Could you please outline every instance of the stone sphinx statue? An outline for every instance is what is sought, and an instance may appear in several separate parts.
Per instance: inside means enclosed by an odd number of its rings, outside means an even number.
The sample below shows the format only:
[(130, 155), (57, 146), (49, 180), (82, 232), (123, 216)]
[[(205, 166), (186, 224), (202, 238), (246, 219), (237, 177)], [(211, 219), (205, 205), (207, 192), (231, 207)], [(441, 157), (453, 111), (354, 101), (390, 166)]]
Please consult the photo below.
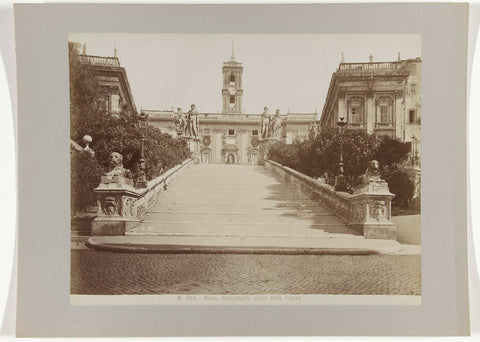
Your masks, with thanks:
[(104, 173), (104, 176), (113, 178), (115, 176), (121, 176), (121, 177), (130, 179), (132, 176), (131, 171), (123, 167), (123, 157), (120, 153), (116, 152), (112, 152), (109, 156), (108, 159), (108, 163), (109, 163), (108, 167), (107, 172)]
[(379, 161), (373, 160), (368, 162), (367, 168), (365, 172), (362, 176), (358, 177), (356, 181), (352, 184), (351, 191), (354, 194), (364, 193), (368, 192), (373, 193), (389, 193), (388, 185), (385, 181), (381, 179), (379, 171)]

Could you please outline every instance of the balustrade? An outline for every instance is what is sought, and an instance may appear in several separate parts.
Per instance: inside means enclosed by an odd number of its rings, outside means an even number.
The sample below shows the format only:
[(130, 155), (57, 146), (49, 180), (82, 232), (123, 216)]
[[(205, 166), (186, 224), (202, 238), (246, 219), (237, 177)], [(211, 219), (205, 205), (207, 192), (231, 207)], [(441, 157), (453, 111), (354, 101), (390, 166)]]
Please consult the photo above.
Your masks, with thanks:
[(339, 217), (346, 225), (359, 232), (366, 238), (375, 239), (396, 239), (396, 228), (394, 224), (391, 220), (391, 201), (394, 196), (388, 189), (388, 184), (377, 176), (370, 179), (366, 179), (364, 184), (351, 193), (335, 191), (333, 187), (327, 184), (321, 183), (299, 172), (272, 161), (268, 160), (265, 163), (267, 169), (277, 174), (293, 185), (300, 191), (308, 195), (314, 200), (320, 203)]

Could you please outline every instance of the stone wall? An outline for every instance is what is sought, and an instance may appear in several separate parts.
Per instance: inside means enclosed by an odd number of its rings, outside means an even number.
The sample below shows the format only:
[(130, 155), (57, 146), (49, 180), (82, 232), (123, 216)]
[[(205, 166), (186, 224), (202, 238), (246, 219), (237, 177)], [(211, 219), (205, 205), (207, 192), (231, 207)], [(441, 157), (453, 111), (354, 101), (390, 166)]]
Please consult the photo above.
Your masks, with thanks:
[(297, 191), (308, 195), (313, 200), (317, 201), (337, 215), (344, 223), (362, 234), (365, 238), (378, 239), (396, 239), (396, 228), (394, 224), (391, 220), (391, 201), (394, 195), (389, 192), (385, 182), (381, 181), (377, 182), (372, 182), (363, 189), (357, 193), (352, 194), (345, 192), (334, 191), (332, 186), (320, 182), (299, 172), (275, 162), (268, 160), (265, 163), (266, 168), (272, 173), (277, 175), (295, 187)]

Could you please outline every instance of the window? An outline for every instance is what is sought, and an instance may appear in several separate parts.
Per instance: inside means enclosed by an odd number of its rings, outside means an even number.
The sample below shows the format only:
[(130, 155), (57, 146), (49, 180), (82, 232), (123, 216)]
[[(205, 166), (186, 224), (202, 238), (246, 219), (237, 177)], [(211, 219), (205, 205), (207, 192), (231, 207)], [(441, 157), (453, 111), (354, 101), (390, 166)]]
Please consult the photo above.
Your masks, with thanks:
[(390, 122), (388, 112), (388, 106), (380, 106), (380, 122), (383, 123), (388, 123)]
[(235, 83), (235, 76), (232, 74), (230, 77), (230, 85), (234, 85)]
[(229, 100), (229, 108), (231, 109), (235, 108), (235, 97), (233, 96), (231, 96)]
[(235, 134), (235, 129), (229, 129), (228, 132), (228, 136), (234, 136)]
[(117, 113), (120, 112), (120, 99), (119, 95), (115, 94), (111, 95), (111, 101), (112, 111), (113, 113)]
[(416, 111), (414, 110), (409, 110), (408, 123), (415, 123), (416, 121)]
[(410, 87), (410, 92), (413, 94), (417, 93), (416, 92), (416, 86), (415, 84), (411, 84)]
[(381, 96), (377, 99), (376, 116), (376, 120), (377, 124), (381, 124), (383, 125), (387, 124), (391, 126), (393, 123), (393, 100), (391, 97), (387, 96)]
[(258, 135), (258, 130), (252, 130), (252, 136), (258, 136), (259, 134)]
[(108, 113), (112, 112), (111, 111), (109, 104), (109, 98), (107, 97), (104, 99), (105, 103), (105, 111)]
[(348, 104), (349, 112), (347, 113), (349, 113), (348, 117), (346, 121), (350, 124), (359, 126), (363, 126), (362, 125), (364, 121), (363, 108), (363, 99), (359, 97), (352, 97)]
[(356, 124), (360, 123), (362, 122), (361, 107), (358, 105), (356, 105), (351, 107), (351, 118), (350, 122)]

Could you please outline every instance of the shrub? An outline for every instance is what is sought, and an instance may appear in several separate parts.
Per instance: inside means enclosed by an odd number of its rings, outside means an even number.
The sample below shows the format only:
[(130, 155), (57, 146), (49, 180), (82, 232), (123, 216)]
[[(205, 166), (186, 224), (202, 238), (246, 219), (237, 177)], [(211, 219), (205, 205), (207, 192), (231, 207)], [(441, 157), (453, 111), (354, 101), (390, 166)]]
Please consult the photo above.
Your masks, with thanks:
[(72, 214), (84, 211), (87, 207), (96, 205), (96, 196), (92, 190), (99, 185), (102, 170), (96, 159), (87, 152), (79, 152), (75, 151), (71, 156), (71, 210)]
[(392, 201), (392, 205), (399, 208), (407, 208), (410, 204), (414, 194), (415, 187), (413, 183), (408, 174), (399, 170), (395, 170), (392, 172), (385, 172), (383, 177), (388, 183), (390, 191), (396, 195)]
[(409, 205), (414, 193), (414, 186), (408, 174), (398, 170), (397, 166), (408, 155), (409, 147), (397, 139), (386, 136), (381, 136), (348, 130), (341, 136), (333, 129), (326, 129), (314, 138), (301, 142), (296, 142), (290, 145), (283, 143), (278, 143), (272, 146), (269, 151), (270, 159), (292, 168), (309, 176), (316, 178), (322, 175), (326, 175), (329, 184), (333, 184), (335, 176), (339, 173), (338, 165), (341, 145), (343, 150), (344, 172), (349, 186), (361, 175), (365, 172), (368, 162), (374, 159), (379, 161), (381, 168), (380, 172), (382, 176), (389, 184), (390, 191), (396, 195), (393, 205), (402, 208)]

